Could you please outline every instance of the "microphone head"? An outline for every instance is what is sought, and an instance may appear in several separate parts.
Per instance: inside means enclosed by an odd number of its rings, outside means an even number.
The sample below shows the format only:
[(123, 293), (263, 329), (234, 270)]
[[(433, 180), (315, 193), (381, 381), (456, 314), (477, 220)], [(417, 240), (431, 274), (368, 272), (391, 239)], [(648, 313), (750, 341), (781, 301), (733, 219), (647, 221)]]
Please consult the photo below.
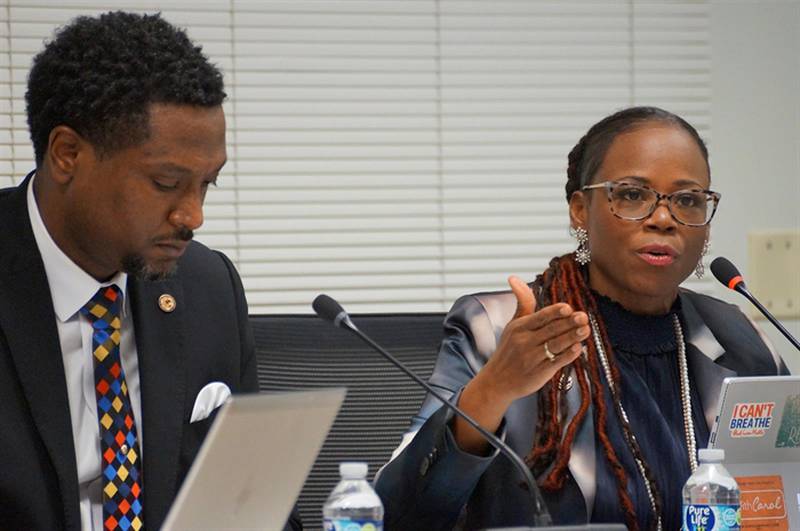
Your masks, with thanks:
[(320, 294), (313, 300), (312, 307), (317, 315), (326, 320), (333, 323), (338, 326), (337, 318), (341, 319), (340, 315), (344, 313), (346, 314), (344, 309), (336, 300), (325, 294)]
[(742, 276), (734, 264), (724, 257), (716, 257), (709, 266), (713, 274), (718, 281), (733, 291), (739, 288), (745, 289), (745, 285)]

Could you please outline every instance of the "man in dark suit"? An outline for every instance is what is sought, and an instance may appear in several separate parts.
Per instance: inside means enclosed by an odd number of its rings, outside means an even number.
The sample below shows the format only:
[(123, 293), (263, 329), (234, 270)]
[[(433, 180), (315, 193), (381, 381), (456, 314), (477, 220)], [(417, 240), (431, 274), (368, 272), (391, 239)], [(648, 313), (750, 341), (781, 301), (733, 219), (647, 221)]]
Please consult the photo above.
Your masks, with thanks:
[[(192, 241), (193, 231), (202, 225), (205, 194), (226, 161), (223, 77), (186, 35), (157, 16), (142, 16), (117, 12), (94, 18), (81, 17), (64, 27), (34, 60), (25, 97), (37, 168), (18, 187), (0, 192), (0, 529), (159, 529), (211, 423), (214, 410), (230, 392), (257, 392), (256, 364), (243, 287), (229, 259)], [(297, 518), (291, 517), (286, 529), (302, 529)]]

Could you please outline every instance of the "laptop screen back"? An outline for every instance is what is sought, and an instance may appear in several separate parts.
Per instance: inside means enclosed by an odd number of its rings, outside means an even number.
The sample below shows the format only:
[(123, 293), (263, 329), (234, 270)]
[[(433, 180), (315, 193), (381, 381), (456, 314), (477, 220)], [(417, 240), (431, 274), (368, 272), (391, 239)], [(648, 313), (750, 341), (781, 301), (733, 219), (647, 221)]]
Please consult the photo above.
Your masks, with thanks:
[(344, 399), (345, 388), (287, 393), (234, 396), (220, 411), (201, 448), (167, 517), (163, 530), (242, 529), (278, 530), (282, 529), (318, 453)]
[(720, 401), (720, 408), (710, 440), (710, 447), (725, 449), (725, 463), (800, 462), (800, 376), (772, 376), (767, 377), (748, 377), (726, 378), (723, 382)]
[(737, 480), (741, 491), (742, 529), (800, 529), (800, 376), (773, 376), (769, 377), (745, 377), (724, 379), (718, 416), (710, 440), (710, 447), (725, 449), (725, 467)]

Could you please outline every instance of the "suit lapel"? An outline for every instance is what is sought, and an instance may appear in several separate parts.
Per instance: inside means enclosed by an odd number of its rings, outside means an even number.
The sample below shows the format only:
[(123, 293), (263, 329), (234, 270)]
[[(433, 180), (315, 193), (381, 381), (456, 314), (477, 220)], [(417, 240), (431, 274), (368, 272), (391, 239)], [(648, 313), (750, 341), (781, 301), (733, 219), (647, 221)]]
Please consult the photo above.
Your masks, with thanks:
[(0, 277), (0, 327), (6, 337), (19, 379), (33, 419), (57, 475), (64, 511), (64, 521), (68, 529), (80, 529), (80, 524), (77, 468), (63, 361), (49, 286), (41, 257), (38, 251), (29, 221), (26, 200), (28, 178), (22, 184), (0, 203), (0, 271), (4, 272)]
[[(583, 498), (587, 519), (590, 521), (596, 493), (595, 430), (592, 410), (590, 408), (576, 434), (571, 451), (568, 465), (571, 473)], [(508, 442), (516, 452), (523, 456), (529, 453), (533, 445), (534, 430), (531, 428), (537, 424), (538, 412), (538, 395), (534, 394), (514, 401), (505, 416), (506, 421), (505, 426)], [(566, 427), (570, 424), (580, 408), (581, 394), (574, 369), (570, 368), (568, 372), (570, 381), (566, 397), (566, 417), (563, 422)]]
[[(150, 282), (140, 281), (129, 277), (129, 288), (139, 363), (142, 411), (144, 467), (143, 471), (145, 523), (148, 527), (163, 520), (169, 508), (169, 501), (174, 498), (178, 477), (180, 444), (182, 437), (186, 383), (186, 370), (183, 337), (184, 302), (182, 289), (177, 281)], [(159, 308), (159, 297), (163, 294), (172, 295), (177, 303), (174, 312), (166, 312)]]
[[(590, 405), (582, 424), (576, 434), (570, 455), (569, 468), (584, 498), (587, 521), (591, 521), (596, 493), (596, 463), (595, 432), (593, 412)], [(567, 391), (568, 419), (564, 424), (568, 426), (579, 410), (582, 397), (574, 369), (569, 372), (573, 383), (572, 388)], [(585, 377), (590, 381), (588, 372)]]
[(684, 323), (687, 352), (687, 361), (690, 377), (699, 394), (704, 414), (709, 430), (713, 429), (719, 405), (719, 394), (724, 378), (738, 375), (736, 371), (730, 370), (715, 362), (720, 357), (725, 354), (725, 350), (705, 323), (688, 296), (682, 293), (681, 298), (682, 311)]

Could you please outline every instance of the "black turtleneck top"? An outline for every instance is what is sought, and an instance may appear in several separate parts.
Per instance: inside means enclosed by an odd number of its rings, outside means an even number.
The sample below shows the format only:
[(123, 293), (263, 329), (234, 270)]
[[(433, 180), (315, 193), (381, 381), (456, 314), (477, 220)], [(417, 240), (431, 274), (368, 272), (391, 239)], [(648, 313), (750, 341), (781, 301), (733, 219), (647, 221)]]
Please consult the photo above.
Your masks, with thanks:
[[(594, 293), (600, 314), (605, 324), (613, 351), (612, 356), (619, 370), (622, 404), (627, 414), (646, 461), (656, 479), (663, 504), (663, 530), (681, 529), (681, 516), (682, 488), (690, 473), (681, 398), (677, 340), (675, 333), (673, 316), (681, 314), (680, 299), (676, 299), (673, 306), (667, 314), (655, 316), (634, 314), (606, 296)], [(645, 485), (624, 436), (620, 420), (615, 412), (608, 386), (604, 378), (605, 397), (607, 409), (607, 430), (611, 443), (626, 471), (628, 479), (628, 491), (633, 502), (641, 530), (651, 529), (653, 517)], [(591, 522), (624, 522), (624, 515), (617, 493), (617, 483), (600, 442), (596, 437), (596, 467), (597, 489)], [(691, 398), (697, 448), (703, 447), (708, 439), (709, 431), (696, 389), (691, 385)]]

